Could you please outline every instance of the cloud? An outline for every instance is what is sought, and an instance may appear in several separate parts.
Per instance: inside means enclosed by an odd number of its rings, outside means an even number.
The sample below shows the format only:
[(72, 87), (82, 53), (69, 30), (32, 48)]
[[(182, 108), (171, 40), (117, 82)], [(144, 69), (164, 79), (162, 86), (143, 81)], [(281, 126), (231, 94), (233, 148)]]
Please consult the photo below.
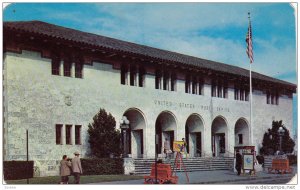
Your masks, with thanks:
[[(240, 6), (239, 9), (234, 8), (237, 6), (228, 6), (224, 4), (198, 3), (167, 3), (151, 4), (98, 4), (97, 6), (99, 13), (109, 14), (114, 20), (122, 21), (124, 22), (146, 27), (151, 30), (157, 30), (157, 29), (165, 31), (174, 30), (181, 30), (188, 31), (202, 29), (200, 28), (224, 27), (228, 25), (240, 25), (247, 24), (247, 11)], [(244, 20), (243, 17), (236, 20), (243, 14), (245, 15)], [(223, 9), (228, 10), (223, 12)]]
[[(276, 47), (276, 42), (273, 41), (273, 42), (260, 39), (256, 39), (257, 46), (261, 47), (255, 53), (255, 62), (253, 66), (256, 71), (260, 73), (264, 73), (270, 76), (276, 77), (280, 77), (282, 79), (287, 79), (291, 82), (296, 83), (296, 51), (293, 45), (277, 46)], [(292, 74), (294, 74), (293, 78)]]
[[(89, 10), (95, 14), (87, 14), (86, 10), (81, 12), (73, 10), (67, 11), (57, 11), (49, 10), (45, 12), (49, 18), (64, 20), (66, 23), (70, 22), (77, 23), (78, 29), (98, 34), (167, 50), (221, 62), (249, 69), (249, 61), (245, 52), (246, 47), (244, 37), (248, 24), (247, 12), (251, 11), (253, 20), (254, 34), (254, 57), (255, 61), (252, 67), (254, 71), (273, 77), (278, 77), (292, 82), (296, 82), (296, 75), (294, 75), (296, 67), (295, 36), (292, 23), (295, 22), (284, 17), (284, 11), (278, 12), (278, 7), (283, 5), (263, 4), (241, 4), (211, 3), (161, 3), (157, 4), (145, 3), (102, 3), (90, 5)], [(231, 35), (231, 38), (228, 37), (227, 33)]]

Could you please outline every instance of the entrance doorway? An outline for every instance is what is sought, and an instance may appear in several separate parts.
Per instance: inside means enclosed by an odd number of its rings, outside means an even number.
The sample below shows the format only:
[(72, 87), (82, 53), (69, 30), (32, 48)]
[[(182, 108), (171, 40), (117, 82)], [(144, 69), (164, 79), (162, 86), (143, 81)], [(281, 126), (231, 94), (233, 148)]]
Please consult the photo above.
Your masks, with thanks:
[(248, 125), (246, 121), (246, 120), (241, 118), (241, 119), (238, 120), (235, 125), (235, 146), (242, 146), (249, 145), (250, 134)]
[(132, 133), (133, 136), (136, 142), (135, 141), (136, 147), (136, 152), (137, 150), (136, 154), (138, 155), (135, 155), (139, 158), (141, 158), (144, 153), (144, 149), (143, 146), (144, 148), (143, 134), (143, 130), (141, 129), (137, 130), (134, 130)]
[(167, 138), (170, 143), (170, 147), (173, 152), (173, 148), (174, 136), (174, 131), (167, 131), (163, 132), (163, 143)]
[(202, 136), (201, 136), (204, 131), (204, 128), (203, 123), (201, 117), (197, 114), (193, 114), (189, 116), (186, 122), (185, 129), (185, 136), (187, 144), (187, 153), (189, 153), (190, 157), (199, 157), (203, 155), (202, 149), (203, 144), (203, 140)]
[(197, 132), (195, 133), (196, 139), (196, 146), (195, 150), (196, 148), (196, 152), (195, 156), (197, 157), (201, 157), (202, 155), (202, 145), (201, 140), (202, 142), (201, 133), (202, 132)]
[[(155, 125), (155, 133), (156, 137), (157, 145), (155, 150), (157, 154), (163, 154), (163, 145), (166, 138), (169, 140), (171, 150), (173, 150), (173, 143), (176, 137), (175, 136), (177, 127), (176, 122), (174, 115), (170, 112), (165, 111), (161, 113), (158, 115)], [(161, 156), (162, 158), (162, 155), (158, 155)]]
[(194, 151), (189, 153), (194, 157), (201, 157), (202, 155), (202, 141), (201, 132), (193, 132), (195, 133), (191, 133), (190, 135), (192, 143), (192, 145), (193, 145), (191, 150)]
[(216, 118), (215, 118), (212, 124), (212, 148), (213, 156), (221, 156), (225, 154), (227, 149), (228, 140), (227, 139), (227, 125), (225, 121), (222, 117), (218, 117)]
[(129, 125), (130, 127), (127, 131), (127, 136), (126, 143), (129, 156), (134, 158), (138, 158), (143, 157), (144, 151), (144, 131), (146, 128), (146, 124), (145, 119), (141, 111), (135, 108), (130, 108), (122, 115), (126, 116), (129, 121)]

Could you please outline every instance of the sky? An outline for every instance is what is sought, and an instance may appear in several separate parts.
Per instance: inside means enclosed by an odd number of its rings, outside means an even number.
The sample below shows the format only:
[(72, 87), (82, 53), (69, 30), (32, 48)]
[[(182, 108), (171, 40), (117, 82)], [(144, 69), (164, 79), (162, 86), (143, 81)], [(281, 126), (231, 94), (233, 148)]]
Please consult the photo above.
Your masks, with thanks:
[[(220, 62), (244, 68), (249, 70), (249, 60), (246, 53), (246, 45), (245, 38), (248, 27), (248, 12), (250, 12), (253, 35), (254, 61), (251, 70), (282, 80), (297, 84), (296, 30), (295, 23), (295, 8), (288, 3), (15, 3), (6, 7), (3, 11), (3, 21), (18, 21), (39, 20), (66, 27), (110, 37), (193, 56)], [(297, 128), (297, 95), (294, 96), (294, 128)]]

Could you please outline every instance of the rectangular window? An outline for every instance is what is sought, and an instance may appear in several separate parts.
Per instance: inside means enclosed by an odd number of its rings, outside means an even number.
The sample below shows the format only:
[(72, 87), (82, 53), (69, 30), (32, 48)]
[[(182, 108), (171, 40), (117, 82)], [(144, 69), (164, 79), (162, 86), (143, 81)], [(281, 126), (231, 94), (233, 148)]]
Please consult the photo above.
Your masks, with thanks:
[(217, 96), (220, 98), (222, 98), (222, 90), (223, 88), (221, 84), (220, 86), (220, 82), (217, 86), (217, 90), (218, 88), (217, 92)]
[(200, 95), (204, 95), (203, 90), (204, 83), (203, 80), (199, 80), (199, 85), (198, 94)]
[(249, 91), (247, 89), (245, 92), (245, 101), (249, 101)]
[(240, 100), (243, 101), (244, 99), (244, 90), (242, 88), (240, 91)]
[(66, 128), (66, 144), (70, 145), (71, 143), (72, 145), (71, 139), (71, 135), (72, 125), (67, 125), (65, 126)]
[(223, 98), (228, 98), (228, 90), (227, 86), (224, 86), (223, 93)]
[(62, 144), (62, 129), (63, 125), (59, 124), (56, 124), (56, 144), (58, 145)]
[(275, 94), (271, 94), (271, 104), (274, 104), (274, 99), (275, 101), (274, 95)]
[(212, 97), (216, 97), (216, 86), (214, 82), (212, 84), (211, 91), (211, 95)]
[(176, 91), (176, 86), (175, 88), (176, 82), (176, 77), (177, 76), (173, 75), (171, 77), (171, 91)]
[(185, 84), (185, 93), (189, 93), (190, 83), (190, 81), (186, 79)]
[(277, 92), (276, 97), (276, 105), (279, 105), (279, 96)]
[(273, 99), (272, 104), (277, 105), (278, 105), (277, 102), (278, 98), (277, 100), (277, 94), (275, 92), (273, 95), (272, 101)]
[(279, 105), (279, 96), (278, 92), (273, 92), (267, 91), (266, 96), (267, 104), (278, 105)]
[(81, 63), (75, 63), (75, 78), (82, 78), (82, 74), (83, 66)]
[(169, 79), (168, 81), (168, 76), (165, 72), (163, 79), (163, 90), (168, 90), (168, 83)]
[(270, 93), (268, 91), (266, 95), (266, 100), (267, 104), (270, 104)]
[(234, 95), (234, 99), (237, 100), (239, 100), (239, 90), (236, 86), (235, 88)]
[(194, 80), (192, 83), (192, 94), (196, 94), (197, 90), (197, 82)]
[(135, 73), (131, 71), (130, 74), (130, 86), (135, 86), (135, 82), (136, 74)]
[(144, 87), (145, 74), (145, 70), (140, 68), (139, 75), (139, 85), (137, 86), (141, 87)]
[(243, 134), (238, 134), (238, 140), (239, 144), (243, 144)]
[(155, 89), (161, 89), (161, 86), (162, 74), (160, 70), (157, 70), (155, 74)]
[(160, 89), (160, 85), (161, 79), (159, 76), (156, 76), (155, 81), (155, 89)]
[(64, 61), (64, 65), (63, 63), (64, 67), (64, 76), (71, 77), (71, 62), (67, 61)]
[(75, 125), (75, 143), (76, 145), (80, 145), (81, 143), (81, 125)]
[(121, 84), (125, 85), (126, 83), (127, 71), (125, 66), (123, 65), (122, 64), (121, 71)]
[(53, 58), (52, 61), (52, 66), (51, 64), (52, 68), (52, 75), (59, 75), (60, 66), (60, 62), (59, 59), (55, 58)]

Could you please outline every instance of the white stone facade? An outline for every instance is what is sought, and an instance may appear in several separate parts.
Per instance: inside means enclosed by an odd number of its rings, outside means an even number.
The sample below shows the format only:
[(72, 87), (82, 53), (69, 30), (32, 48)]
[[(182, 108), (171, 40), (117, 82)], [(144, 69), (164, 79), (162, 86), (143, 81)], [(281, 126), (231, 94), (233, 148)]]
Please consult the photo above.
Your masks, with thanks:
[[(155, 128), (157, 120), (162, 128), (162, 138), (169, 137), (167, 131), (174, 131), (174, 140), (181, 140), (185, 135), (185, 126), (188, 125), (190, 135), (189, 140), (190, 156), (196, 156), (195, 145), (196, 132), (201, 132), (201, 156), (212, 156), (212, 146), (221, 139), (217, 136), (212, 144), (212, 133), (225, 133), (225, 154), (230, 156), (234, 151), (234, 146), (241, 145), (250, 145), (250, 137), (249, 122), (250, 108), (249, 101), (242, 101), (234, 100), (234, 90), (231, 83), (228, 89), (228, 98), (211, 97), (211, 86), (205, 83), (203, 91), (205, 95), (185, 94), (185, 80), (176, 80), (176, 91), (168, 91), (155, 89), (155, 76), (146, 74), (144, 87), (125, 85), (120, 84), (120, 70), (114, 68), (109, 64), (94, 62), (92, 66), (84, 65), (83, 72), (83, 78), (65, 77), (51, 74), (51, 60), (42, 58), (39, 53), (23, 50), (21, 54), (9, 52), (4, 53), (4, 140), (4, 160), (26, 160), (26, 129), (29, 129), (29, 159), (34, 161), (41, 175), (58, 175), (58, 161), (65, 154), (73, 158), (73, 152), (80, 151), (84, 158), (89, 152), (88, 136), (87, 132), (88, 124), (92, 122), (93, 116), (102, 108), (111, 113), (115, 118), (119, 129), (118, 122), (125, 114), (131, 123), (132, 137), (131, 157), (153, 158), (155, 154)], [(273, 120), (283, 120), (284, 125), (289, 129), (291, 137), (293, 132), (292, 128), (293, 124), (292, 99), (286, 96), (279, 96), (279, 105), (266, 104), (266, 94), (261, 91), (254, 90), (253, 97), (253, 142), (258, 150), (265, 131), (270, 128)], [(56, 145), (55, 124), (72, 125), (72, 145), (66, 145), (64, 140), (61, 145)], [(81, 125), (81, 145), (75, 145), (74, 125)], [(238, 134), (243, 134), (243, 144), (238, 144)], [(143, 154), (141, 148), (141, 140), (139, 134), (143, 134)], [(62, 139), (66, 138), (63, 133)]]

